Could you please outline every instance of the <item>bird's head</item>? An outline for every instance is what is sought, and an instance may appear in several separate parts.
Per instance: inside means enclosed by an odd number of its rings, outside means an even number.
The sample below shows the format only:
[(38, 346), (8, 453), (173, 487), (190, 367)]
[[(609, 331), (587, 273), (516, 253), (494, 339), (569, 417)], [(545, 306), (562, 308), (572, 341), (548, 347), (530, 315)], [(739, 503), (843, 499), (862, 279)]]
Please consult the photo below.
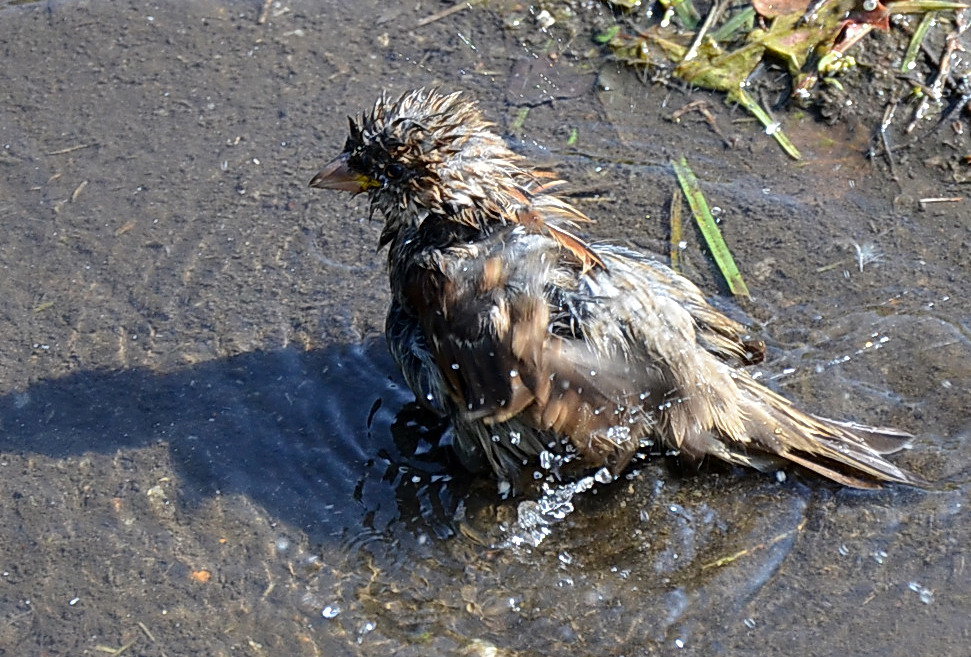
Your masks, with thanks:
[(475, 103), (465, 99), (461, 93), (446, 94), (421, 89), (406, 93), (394, 100), (384, 96), (358, 121), (350, 119), (350, 132), (341, 154), (324, 167), (310, 182), (311, 187), (369, 194), (372, 210), (381, 210), (387, 222), (386, 235), (389, 240), (403, 227), (420, 225), (430, 214), (468, 224), (501, 219), (502, 206), (509, 189), (527, 175), (520, 167), (522, 159), (509, 149), (484, 118)]

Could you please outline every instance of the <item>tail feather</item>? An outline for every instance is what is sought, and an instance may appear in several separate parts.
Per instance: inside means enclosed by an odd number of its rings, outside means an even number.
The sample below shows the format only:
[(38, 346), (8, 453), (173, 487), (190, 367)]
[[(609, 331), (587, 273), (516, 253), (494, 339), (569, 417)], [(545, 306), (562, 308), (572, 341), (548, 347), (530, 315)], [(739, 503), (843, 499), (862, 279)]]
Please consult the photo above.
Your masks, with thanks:
[(869, 426), (851, 422), (836, 421), (802, 412), (793, 406), (791, 402), (753, 381), (744, 386), (751, 402), (745, 410), (749, 447), (753, 447), (797, 464), (844, 485), (859, 488), (880, 488), (883, 482), (900, 483), (915, 486), (924, 486), (927, 482), (889, 462), (884, 456), (907, 448), (913, 436), (895, 429)]

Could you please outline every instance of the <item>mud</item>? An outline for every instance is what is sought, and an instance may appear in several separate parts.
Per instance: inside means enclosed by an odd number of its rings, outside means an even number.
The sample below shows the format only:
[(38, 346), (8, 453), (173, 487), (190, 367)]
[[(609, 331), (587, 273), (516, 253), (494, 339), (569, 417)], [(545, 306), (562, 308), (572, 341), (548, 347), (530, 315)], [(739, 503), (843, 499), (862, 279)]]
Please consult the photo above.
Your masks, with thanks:
[[(0, 222), (0, 268), (0, 655), (136, 654), (141, 655), (550, 655), (961, 654), (971, 637), (971, 572), (966, 563), (971, 443), (970, 209), (967, 202), (919, 204), (919, 198), (967, 195), (968, 114), (955, 114), (961, 125), (921, 126), (916, 139), (892, 133), (901, 150), (892, 173), (880, 152), (868, 159), (885, 102), (875, 81), (832, 126), (810, 111), (779, 114), (806, 159), (795, 165), (744, 116), (710, 95), (669, 85), (645, 86), (633, 72), (603, 59), (578, 19), (541, 32), (526, 5), (463, 10), (416, 29), (417, 21), (444, 8), (438, 3), (273, 2), (265, 24), (257, 24), (262, 2), (138, 3), (75, 0), (0, 4)], [(696, 171), (753, 293), (751, 301), (730, 301), (695, 232), (688, 232), (687, 272), (726, 308), (763, 331), (771, 350), (761, 375), (811, 411), (910, 430), (918, 439), (897, 461), (938, 484), (931, 490), (850, 491), (794, 472), (784, 479), (715, 467), (685, 468), (674, 458), (649, 458), (618, 483), (595, 490), (535, 550), (495, 549), (516, 510), (487, 480), (470, 479), (438, 444), (440, 427), (413, 407), (380, 338), (387, 293), (377, 222), (368, 222), (365, 203), (306, 189), (307, 180), (343, 145), (346, 115), (368, 107), (377, 95), (423, 85), (468, 90), (522, 151), (571, 179), (577, 205), (600, 221), (592, 232), (665, 253), (668, 203), (675, 184), (669, 161), (683, 153)], [(706, 98), (732, 149), (694, 113), (674, 124), (672, 111)], [(589, 21), (608, 25), (614, 18), (600, 5), (582, 6)]]

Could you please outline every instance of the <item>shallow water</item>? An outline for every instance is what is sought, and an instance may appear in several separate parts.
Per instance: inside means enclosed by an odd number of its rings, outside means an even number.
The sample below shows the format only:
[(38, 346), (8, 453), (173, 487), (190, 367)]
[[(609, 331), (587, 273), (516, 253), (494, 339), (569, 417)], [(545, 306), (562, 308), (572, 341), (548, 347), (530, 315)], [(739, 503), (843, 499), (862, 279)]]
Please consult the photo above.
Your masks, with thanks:
[[(613, 64), (562, 56), (552, 68), (538, 54), (588, 50), (586, 34), (569, 43), (541, 35), (525, 11), (524, 28), (509, 29), (503, 16), (469, 9), (414, 30), (439, 4), (275, 2), (267, 24), (256, 24), (260, 3), (197, 2), (186, 6), (76, 1), (1, 4), (0, 217), (6, 230), (0, 249), (4, 303), (0, 311), (0, 655), (95, 654), (127, 645), (136, 654), (428, 655), (865, 654), (959, 654), (971, 634), (971, 572), (967, 566), (971, 394), (971, 317), (967, 304), (971, 216), (966, 203), (917, 207), (915, 198), (960, 195), (967, 189), (929, 161), (946, 147), (929, 139), (898, 185), (863, 155), (871, 127), (785, 117), (787, 130), (808, 156), (797, 166), (740, 116), (712, 101), (720, 126), (741, 139), (730, 151), (703, 123), (674, 124), (662, 117), (700, 95), (647, 86)], [(897, 461), (939, 484), (934, 490), (851, 491), (793, 472), (785, 479), (714, 467), (697, 471), (665, 456), (648, 459), (621, 481), (591, 490), (537, 548), (491, 548), (509, 539), (518, 500), (501, 501), (493, 483), (464, 474), (438, 443), (442, 428), (413, 407), (379, 336), (387, 297), (382, 255), (374, 252), (379, 226), (367, 221), (364, 203), (305, 189), (310, 176), (343, 144), (344, 116), (368, 106), (383, 88), (396, 92), (422, 84), (470, 90), (504, 129), (531, 105), (525, 124), (511, 135), (519, 149), (565, 173), (601, 234), (664, 252), (672, 157), (685, 153), (721, 214), (723, 230), (754, 293), (750, 303), (721, 303), (763, 330), (771, 350), (760, 374), (779, 390), (824, 415), (902, 427), (919, 437)], [(724, 292), (695, 233), (688, 233), (687, 272), (714, 296)], [(859, 249), (869, 244), (882, 256), (860, 266)], [(574, 127), (581, 138), (575, 149), (565, 145)], [(951, 135), (951, 151), (970, 146)]]

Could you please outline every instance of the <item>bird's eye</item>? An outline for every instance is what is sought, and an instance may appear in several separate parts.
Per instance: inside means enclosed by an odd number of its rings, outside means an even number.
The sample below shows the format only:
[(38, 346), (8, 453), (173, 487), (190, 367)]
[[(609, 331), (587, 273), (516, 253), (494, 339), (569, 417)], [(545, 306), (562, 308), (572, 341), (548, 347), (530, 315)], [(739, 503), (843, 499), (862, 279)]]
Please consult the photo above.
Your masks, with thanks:
[(402, 178), (407, 171), (407, 168), (402, 164), (398, 162), (392, 162), (385, 168), (385, 174), (388, 179), (395, 180)]

